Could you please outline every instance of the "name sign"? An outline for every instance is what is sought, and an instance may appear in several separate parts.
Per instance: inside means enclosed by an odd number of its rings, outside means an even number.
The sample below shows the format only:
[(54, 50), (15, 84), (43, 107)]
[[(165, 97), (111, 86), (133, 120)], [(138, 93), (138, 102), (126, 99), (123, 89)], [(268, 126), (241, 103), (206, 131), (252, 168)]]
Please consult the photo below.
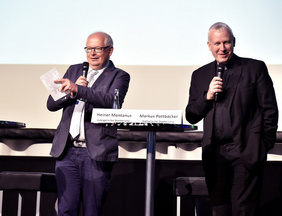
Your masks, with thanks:
[(168, 124), (182, 124), (182, 110), (146, 110), (124, 109), (100, 109), (94, 108), (92, 113), (92, 117), (91, 122), (94, 123), (147, 123)]

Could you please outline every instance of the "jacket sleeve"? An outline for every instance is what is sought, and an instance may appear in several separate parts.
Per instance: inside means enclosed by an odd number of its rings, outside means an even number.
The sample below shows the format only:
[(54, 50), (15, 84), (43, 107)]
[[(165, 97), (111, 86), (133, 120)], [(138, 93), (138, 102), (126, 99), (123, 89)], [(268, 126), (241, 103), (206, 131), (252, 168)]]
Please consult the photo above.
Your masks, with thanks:
[[(55, 101), (50, 94), (47, 101), (47, 109), (50, 111), (57, 111), (70, 105), (74, 103), (75, 103), (76, 99), (71, 98), (69, 93), (67, 95)], [(70, 66), (63, 77), (64, 78), (72, 79), (70, 77), (73, 66)]]
[(269, 149), (273, 148), (274, 145), (276, 140), (276, 134), (278, 126), (278, 108), (274, 89), (272, 81), (270, 76), (269, 75), (267, 68), (264, 62), (260, 61), (259, 64), (259, 68), (261, 69), (258, 69), (259, 73), (257, 75), (257, 87), (258, 101), (260, 106), (261, 106), (263, 114), (263, 138), (267, 148)]
[(198, 70), (195, 70), (192, 75), (189, 93), (189, 99), (188, 104), (186, 107), (186, 117), (187, 121), (193, 124), (197, 123), (205, 117), (209, 110), (213, 109), (213, 101), (210, 101), (206, 100), (206, 96), (209, 85), (205, 81), (204, 83), (202, 78), (201, 80), (198, 74)]
[(127, 92), (129, 85), (130, 78), (129, 74), (122, 70), (116, 68), (113, 76), (106, 81), (102, 81), (97, 88), (91, 88), (80, 86), (78, 86), (78, 91), (76, 95), (76, 98), (82, 98), (86, 100), (88, 104), (91, 104), (91, 107), (96, 108), (112, 108), (114, 97), (114, 91), (115, 89), (119, 89), (119, 97), (120, 107), (124, 101), (125, 96)]

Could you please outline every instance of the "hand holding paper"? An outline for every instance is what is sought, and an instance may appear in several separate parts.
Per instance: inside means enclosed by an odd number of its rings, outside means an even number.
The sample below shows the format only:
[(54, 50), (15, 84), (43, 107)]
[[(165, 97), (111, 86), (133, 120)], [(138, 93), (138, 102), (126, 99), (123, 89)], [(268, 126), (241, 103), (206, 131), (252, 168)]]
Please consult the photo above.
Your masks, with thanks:
[(60, 83), (61, 85), (60, 89), (58, 89), (62, 92), (70, 92), (71, 94), (72, 95), (77, 92), (77, 85), (73, 83), (73, 82), (68, 79), (58, 79), (53, 81), (56, 83)]
[(55, 101), (63, 97), (68, 94), (69, 94), (69, 91), (65, 90), (67, 91), (62, 92), (61, 89), (61, 84), (60, 82), (56, 83), (55, 84), (54, 80), (60, 80), (60, 76), (56, 68), (53, 68), (53, 69), (49, 71), (40, 77), (41, 80), (45, 86), (48, 91), (51, 95)]

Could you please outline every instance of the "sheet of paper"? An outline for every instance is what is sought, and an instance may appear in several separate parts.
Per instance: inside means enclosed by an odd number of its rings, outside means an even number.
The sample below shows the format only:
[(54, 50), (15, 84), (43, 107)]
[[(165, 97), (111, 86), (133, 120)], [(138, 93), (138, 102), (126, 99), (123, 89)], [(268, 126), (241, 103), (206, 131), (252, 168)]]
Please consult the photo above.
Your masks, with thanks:
[(40, 77), (41, 80), (45, 86), (48, 91), (51, 95), (55, 101), (63, 97), (68, 94), (70, 93), (68, 92), (61, 92), (60, 90), (61, 84), (59, 83), (54, 83), (54, 80), (59, 79), (60, 79), (60, 76), (56, 68), (54, 68), (52, 69)]

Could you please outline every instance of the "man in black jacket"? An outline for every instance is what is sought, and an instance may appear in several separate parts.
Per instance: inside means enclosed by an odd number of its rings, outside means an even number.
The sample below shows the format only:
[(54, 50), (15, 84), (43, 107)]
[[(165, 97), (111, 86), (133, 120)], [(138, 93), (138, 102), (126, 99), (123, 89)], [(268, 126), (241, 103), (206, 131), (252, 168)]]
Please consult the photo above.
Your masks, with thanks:
[[(276, 136), (278, 117), (278, 110), (272, 81), (270, 77), (266, 66), (264, 62), (247, 58), (241, 58), (233, 53), (235, 45), (235, 38), (230, 27), (224, 23), (216, 23), (210, 27), (208, 34), (208, 47), (216, 60), (194, 71), (192, 75), (188, 104), (186, 108), (186, 118), (190, 123), (195, 124), (204, 118), (204, 133), (202, 143), (202, 157), (206, 180), (207, 185), (212, 204), (214, 216), (253, 216), (258, 215), (259, 204), (262, 185), (263, 168), (266, 160), (268, 150), (272, 148), (276, 140)], [(222, 69), (222, 76), (218, 78), (219, 64)]]

